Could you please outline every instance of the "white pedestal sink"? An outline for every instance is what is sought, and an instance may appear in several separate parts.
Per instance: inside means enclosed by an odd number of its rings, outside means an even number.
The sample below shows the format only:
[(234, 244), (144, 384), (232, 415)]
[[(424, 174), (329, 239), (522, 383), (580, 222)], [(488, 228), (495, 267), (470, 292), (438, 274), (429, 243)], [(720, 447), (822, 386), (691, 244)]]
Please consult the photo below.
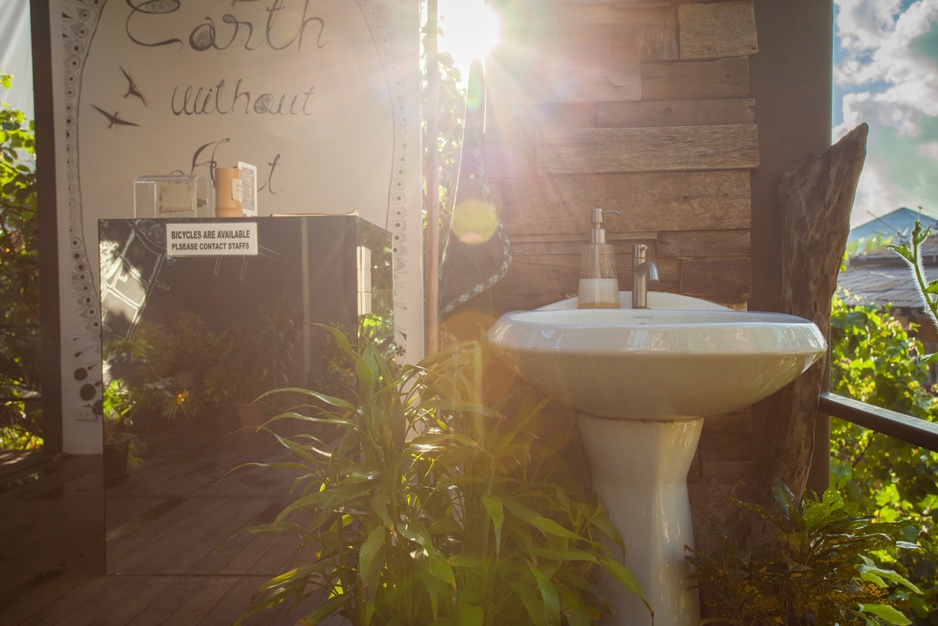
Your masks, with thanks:
[[(696, 626), (700, 620), (697, 596), (689, 587), (684, 545), (694, 545), (686, 480), (702, 427), (702, 418), (741, 409), (775, 392), (805, 371), (826, 349), (826, 342), (814, 324), (801, 318), (777, 313), (739, 312), (694, 298), (664, 293), (649, 293), (649, 309), (630, 309), (631, 293), (621, 292), (622, 309), (576, 309), (575, 297), (534, 311), (516, 311), (503, 315), (487, 334), (498, 355), (530, 384), (578, 410), (580, 430), (593, 475), (593, 485), (626, 543), (626, 564), (640, 582), (646, 599), (655, 611), (655, 624), (667, 626)], [(646, 626), (653, 622), (642, 602), (625, 590), (607, 591), (615, 623), (621, 626)]]

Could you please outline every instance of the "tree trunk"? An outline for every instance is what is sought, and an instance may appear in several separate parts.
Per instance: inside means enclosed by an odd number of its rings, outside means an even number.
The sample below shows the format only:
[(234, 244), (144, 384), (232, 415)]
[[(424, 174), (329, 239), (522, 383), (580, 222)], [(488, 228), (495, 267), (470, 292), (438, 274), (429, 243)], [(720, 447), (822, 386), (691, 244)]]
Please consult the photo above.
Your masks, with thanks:
[[(850, 216), (859, 177), (865, 160), (868, 125), (861, 124), (823, 153), (811, 153), (800, 163), (783, 174), (780, 186), (780, 208), (783, 212), (782, 277), (781, 311), (813, 321), (825, 336), (829, 335), (832, 299), (849, 232)], [(812, 459), (818, 399), (830, 360), (825, 356), (802, 376), (770, 399), (765, 441), (757, 442), (757, 458), (763, 460), (747, 489), (747, 499), (767, 507), (772, 507), (771, 483), (776, 477), (786, 483), (798, 497), (804, 492)], [(753, 528), (749, 534), (749, 547), (765, 546), (772, 541), (772, 531), (768, 526)]]

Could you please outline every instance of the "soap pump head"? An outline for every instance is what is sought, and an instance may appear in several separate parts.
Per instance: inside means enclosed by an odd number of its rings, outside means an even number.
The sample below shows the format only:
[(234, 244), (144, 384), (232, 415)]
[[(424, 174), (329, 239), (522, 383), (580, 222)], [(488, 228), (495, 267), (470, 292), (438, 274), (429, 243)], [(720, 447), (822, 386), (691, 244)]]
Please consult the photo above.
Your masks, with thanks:
[(603, 227), (603, 213), (615, 213), (621, 215), (620, 211), (612, 210), (604, 210), (600, 208), (594, 208), (591, 210), (592, 222), (592, 227), (590, 239), (590, 243), (595, 244), (606, 244), (605, 231)]

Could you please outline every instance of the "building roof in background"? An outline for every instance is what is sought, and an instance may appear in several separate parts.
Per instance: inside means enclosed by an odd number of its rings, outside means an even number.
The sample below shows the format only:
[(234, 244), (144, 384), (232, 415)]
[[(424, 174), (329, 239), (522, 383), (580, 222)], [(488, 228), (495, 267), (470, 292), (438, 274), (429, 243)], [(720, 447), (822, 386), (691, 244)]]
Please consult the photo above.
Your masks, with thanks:
[[(851, 268), (839, 275), (838, 282), (838, 289), (847, 305), (865, 305), (882, 306), (889, 304), (896, 308), (910, 308), (921, 307), (923, 303), (916, 289), (912, 273), (908, 265), (902, 264), (888, 267), (867, 267)], [(938, 278), (938, 268), (930, 268), (925, 274), (932, 280)]]
[[(895, 252), (888, 249), (880, 249), (850, 257), (846, 271), (841, 272), (838, 277), (838, 288), (846, 303), (852, 305), (858, 304), (880, 306), (890, 304), (894, 307), (909, 308), (921, 308), (923, 304), (917, 290), (911, 267)], [(920, 251), (926, 278), (930, 280), (938, 280), (938, 238), (932, 237), (925, 242)]]
[(925, 225), (933, 225), (938, 224), (938, 219), (924, 212), (902, 207), (890, 213), (875, 218), (850, 230), (847, 242), (853, 242), (858, 240), (875, 236), (892, 237), (894, 242), (907, 241), (910, 237), (913, 228), (916, 221), (920, 221)]

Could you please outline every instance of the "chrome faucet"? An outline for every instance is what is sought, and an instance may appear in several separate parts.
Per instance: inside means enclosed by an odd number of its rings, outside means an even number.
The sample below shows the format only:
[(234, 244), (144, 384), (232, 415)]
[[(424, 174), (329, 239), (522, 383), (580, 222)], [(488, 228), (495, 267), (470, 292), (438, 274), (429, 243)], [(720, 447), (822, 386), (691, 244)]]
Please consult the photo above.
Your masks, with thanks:
[(644, 244), (634, 244), (633, 261), (632, 302), (632, 309), (643, 309), (648, 308), (647, 301), (647, 289), (648, 285), (655, 286), (659, 284), (658, 272), (654, 261), (646, 259), (646, 254), (648, 246)]

